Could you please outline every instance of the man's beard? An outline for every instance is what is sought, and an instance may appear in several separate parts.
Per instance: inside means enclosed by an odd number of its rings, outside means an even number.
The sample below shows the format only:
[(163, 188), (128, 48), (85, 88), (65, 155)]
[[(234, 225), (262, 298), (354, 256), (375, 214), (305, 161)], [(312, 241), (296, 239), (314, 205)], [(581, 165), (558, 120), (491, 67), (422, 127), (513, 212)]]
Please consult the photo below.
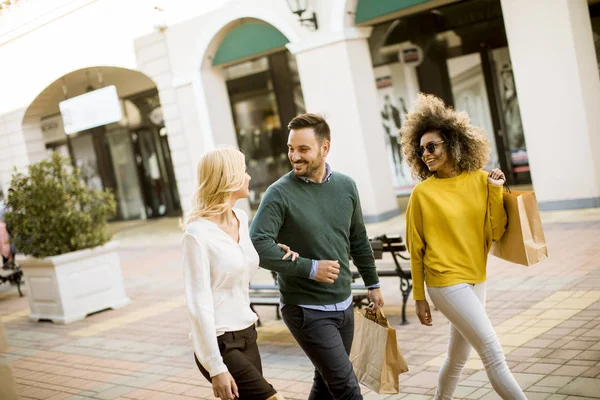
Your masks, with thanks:
[[(316, 160), (312, 162), (307, 162), (305, 161), (300, 164), (305, 164), (306, 168), (304, 172), (299, 172), (294, 169), (293, 170), (294, 174), (299, 177), (305, 177), (309, 178), (313, 176), (318, 169), (322, 166), (324, 161), (322, 159), (322, 152), (319, 152), (319, 153)], [(321, 161), (320, 163), (317, 161)]]

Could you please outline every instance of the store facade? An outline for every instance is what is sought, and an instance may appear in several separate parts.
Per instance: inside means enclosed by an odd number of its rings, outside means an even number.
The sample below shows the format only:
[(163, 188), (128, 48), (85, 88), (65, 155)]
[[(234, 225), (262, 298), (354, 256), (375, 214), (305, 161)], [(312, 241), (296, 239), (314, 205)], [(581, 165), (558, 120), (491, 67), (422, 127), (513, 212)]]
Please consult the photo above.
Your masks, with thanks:
[(506, 172), (509, 184), (531, 184), (531, 179), (520, 109), (503, 21), (501, 4), (499, 0), (482, 0), (451, 3), (412, 14), (405, 15), (375, 24), (369, 42), (371, 50), (381, 110), (382, 121), (387, 137), (388, 156), (392, 171), (394, 183), (398, 194), (409, 193), (415, 182), (411, 177), (407, 165), (403, 163), (401, 149), (397, 143), (399, 130), (403, 119), (419, 92), (435, 94), (457, 109), (468, 113), (473, 124), (483, 128), (491, 144), (491, 156), (487, 168), (500, 168)]
[[(248, 0), (226, 2), (218, 8), (156, 27), (153, 33), (133, 36), (133, 52), (129, 55), (136, 65), (114, 62), (88, 65), (126, 65), (152, 82), (132, 90), (119, 90), (124, 110), (139, 110), (141, 122), (134, 127), (116, 123), (93, 132), (81, 132), (71, 137), (73, 144), (47, 139), (39, 124), (54, 125), (58, 110), (41, 112), (29, 103), (14, 112), (1, 114), (0, 132), (14, 138), (9, 156), (0, 155), (0, 179), (6, 188), (9, 166), (22, 167), (43, 157), (50, 147), (69, 154), (84, 165), (95, 164), (88, 181), (122, 192), (121, 218), (151, 217), (189, 209), (191, 197), (195, 189), (196, 164), (203, 151), (221, 145), (236, 146), (244, 151), (252, 178), (250, 200), (239, 204), (250, 211), (257, 207), (266, 187), (289, 169), (286, 152), (287, 123), (300, 112), (323, 113), (332, 127), (332, 150), (328, 159), (333, 169), (354, 177), (360, 192), (365, 219), (370, 222), (382, 221), (400, 213), (396, 197), (410, 194), (415, 184), (397, 141), (402, 122), (420, 92), (436, 94), (458, 110), (468, 112), (473, 123), (485, 129), (493, 147), (488, 167), (501, 167), (512, 185), (532, 183), (542, 210), (600, 207), (600, 113), (593, 112), (600, 106), (596, 29), (599, 12), (596, 0), (556, 0), (553, 7), (540, 7), (536, 0), (422, 0), (388, 1), (350, 0), (312, 1)], [(113, 154), (131, 154), (122, 166), (116, 165)], [(107, 0), (92, 2), (88, 7), (101, 7)], [(137, 177), (137, 185), (120, 185), (118, 180), (132, 182)], [(292, 8), (306, 2), (306, 12)], [(61, 68), (67, 72), (85, 68)], [(159, 101), (161, 118), (155, 110)]]
[[(97, 190), (110, 190), (115, 196), (117, 204), (117, 219), (123, 220), (152, 218), (170, 215), (180, 215), (181, 208), (168, 140), (168, 132), (165, 125), (157, 89), (153, 81), (139, 72), (113, 67), (95, 67), (71, 72), (52, 83), (37, 96), (25, 112), (24, 119), (30, 129), (38, 129), (41, 133), (45, 150), (58, 152), (69, 158), (74, 166), (80, 169), (83, 181), (89, 188)], [(65, 128), (65, 111), (60, 109), (61, 102), (86, 94), (96, 95), (100, 89), (115, 89), (122, 117), (117, 121), (73, 132)], [(83, 109), (78, 112), (101, 112), (102, 104), (98, 101), (91, 104), (92, 110)]]

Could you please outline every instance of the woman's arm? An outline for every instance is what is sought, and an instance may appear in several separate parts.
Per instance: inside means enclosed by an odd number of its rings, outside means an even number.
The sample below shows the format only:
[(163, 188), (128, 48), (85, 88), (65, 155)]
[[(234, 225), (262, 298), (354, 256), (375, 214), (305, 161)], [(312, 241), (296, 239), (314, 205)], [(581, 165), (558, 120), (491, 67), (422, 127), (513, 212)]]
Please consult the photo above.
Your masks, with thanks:
[(488, 181), (488, 207), (490, 218), (492, 233), (492, 240), (499, 241), (505, 233), (507, 224), (507, 217), (503, 202), (503, 186), (505, 182), (505, 177), (501, 170), (495, 169), (489, 172)]
[(183, 240), (183, 265), (185, 290), (192, 333), (193, 347), (196, 355), (201, 364), (209, 373), (212, 377), (229, 370), (224, 363), (218, 346), (214, 316), (214, 308), (210, 277), (210, 263), (206, 249), (191, 235), (186, 233)]
[(415, 300), (425, 300), (425, 292), (424, 287), (425, 273), (423, 261), (426, 243), (424, 238), (423, 227), (423, 219), (421, 207), (419, 201), (417, 190), (415, 189), (411, 195), (406, 214), (406, 235), (407, 247), (410, 255), (413, 289), (413, 296)]

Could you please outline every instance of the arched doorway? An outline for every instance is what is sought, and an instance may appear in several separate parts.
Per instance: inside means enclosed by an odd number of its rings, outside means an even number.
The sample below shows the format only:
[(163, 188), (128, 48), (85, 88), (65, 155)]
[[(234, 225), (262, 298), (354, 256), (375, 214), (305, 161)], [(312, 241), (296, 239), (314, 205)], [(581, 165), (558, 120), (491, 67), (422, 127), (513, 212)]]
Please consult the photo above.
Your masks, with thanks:
[[(294, 56), (286, 48), (289, 39), (276, 28), (261, 20), (253, 18), (245, 18), (230, 23), (216, 35), (202, 69), (205, 80), (217, 76), (221, 82), (222, 95), (224, 95), (231, 120), (234, 132), (237, 145), (246, 155), (249, 172), (253, 179), (250, 184), (251, 196), (249, 200), (251, 209), (256, 209), (264, 193), (269, 185), (291, 169), (287, 157), (287, 123), (298, 114), (306, 112), (300, 81)], [(213, 129), (213, 134), (216, 144), (227, 142), (226, 134)], [(206, 95), (210, 98), (210, 86), (204, 85)]]
[[(56, 151), (71, 158), (73, 165), (81, 169), (84, 181), (90, 188), (111, 190), (115, 194), (118, 220), (141, 219), (180, 214), (180, 203), (165, 126), (156, 84), (145, 75), (137, 71), (122, 68), (101, 66), (77, 70), (63, 76), (44, 89), (27, 108), (23, 121), (23, 131), (27, 134), (41, 138), (41, 145), (47, 151)], [(79, 105), (67, 114), (65, 100), (78, 101), (91, 96), (104, 100), (93, 100), (89, 106)], [(79, 120), (78, 128), (71, 125), (72, 120)], [(113, 108), (112, 117), (107, 110)]]

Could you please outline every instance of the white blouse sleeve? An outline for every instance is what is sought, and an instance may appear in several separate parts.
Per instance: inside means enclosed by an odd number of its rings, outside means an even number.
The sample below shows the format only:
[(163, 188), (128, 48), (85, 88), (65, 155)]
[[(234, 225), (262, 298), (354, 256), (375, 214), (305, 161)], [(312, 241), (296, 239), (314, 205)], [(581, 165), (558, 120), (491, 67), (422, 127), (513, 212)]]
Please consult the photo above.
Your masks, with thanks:
[(185, 289), (192, 335), (193, 347), (196, 355), (201, 364), (209, 373), (211, 377), (215, 376), (228, 370), (222, 359), (217, 342), (212, 291), (211, 286), (210, 263), (206, 249), (192, 235), (185, 233), (183, 241), (183, 264)]

